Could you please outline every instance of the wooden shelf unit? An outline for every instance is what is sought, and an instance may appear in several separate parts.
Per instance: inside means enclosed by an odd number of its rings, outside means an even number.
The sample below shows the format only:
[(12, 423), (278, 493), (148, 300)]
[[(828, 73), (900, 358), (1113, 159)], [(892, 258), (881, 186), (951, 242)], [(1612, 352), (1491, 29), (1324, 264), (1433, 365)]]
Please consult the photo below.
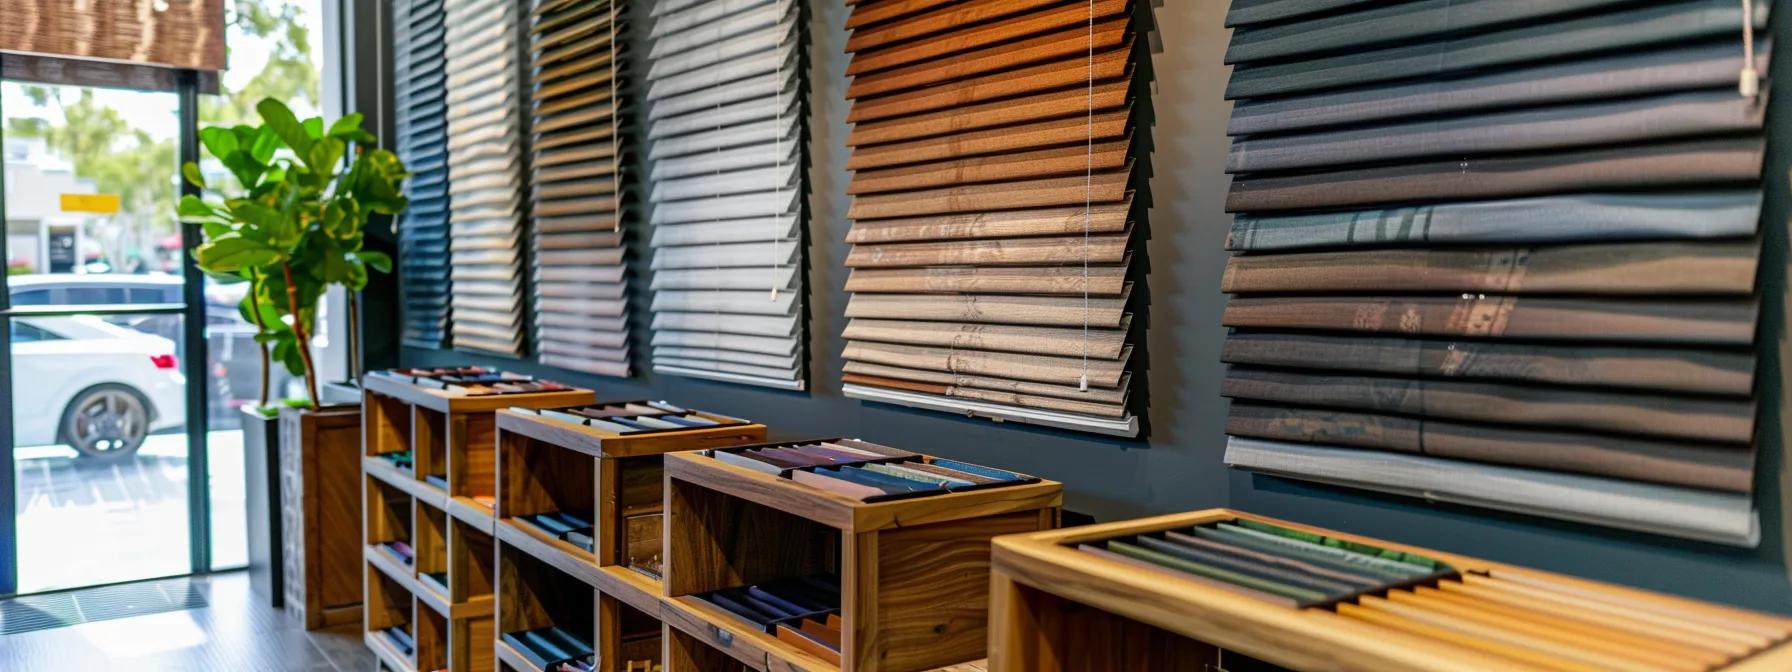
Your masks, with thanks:
[[(968, 663), (985, 657), (990, 538), (1057, 527), (1062, 485), (1048, 481), (871, 503), (862, 502), (781, 477), (735, 466), (695, 452), (666, 455), (666, 551), (664, 620), (685, 639), (669, 640), (668, 663), (682, 664), (681, 655), (702, 661), (707, 654), (687, 643), (694, 639), (756, 670), (846, 670), (856, 672), (912, 672)], [(692, 595), (819, 573), (837, 574), (841, 587), (842, 648), (840, 666), (812, 657)]]
[[(472, 395), (416, 385), (386, 376), (368, 375), (363, 380), (365, 419), (363, 425), (364, 468), (459, 518), (489, 530), (492, 523), (492, 509), (478, 500), (495, 498), (495, 411), (512, 407), (547, 408), (586, 404), (595, 401), (595, 393), (588, 389), (508, 394)], [(406, 473), (376, 455), (411, 450), (413, 467)], [(430, 482), (431, 475), (443, 477), (446, 485)]]
[[(663, 495), (663, 455), (669, 452), (764, 442), (767, 429), (761, 424), (701, 411), (690, 411), (715, 422), (717, 426), (621, 434), (534, 413), (505, 410), (497, 411), (498, 485), (496, 536), (503, 557), (527, 556), (592, 590), (595, 618), (592, 633), (602, 671), (624, 672), (627, 660), (641, 660), (642, 650), (652, 649), (651, 660), (660, 658), (661, 599), (658, 579), (628, 565), (652, 565), (647, 560), (660, 556)], [(515, 517), (550, 512), (575, 513), (594, 522), (594, 544), (590, 551), (549, 535)], [(500, 582), (514, 580), (523, 575), (500, 573)], [(505, 664), (525, 670), (526, 660)], [(514, 626), (532, 625), (525, 620), (509, 623)], [(508, 595), (511, 589), (501, 584), (500, 593)], [(500, 659), (507, 656), (500, 642)], [(607, 402), (612, 405), (646, 402)]]
[[(388, 668), (426, 672), (437, 670), (489, 672), (494, 669), (496, 554), (492, 509), (475, 500), (475, 496), (495, 499), (496, 409), (512, 407), (559, 406), (592, 402), (596, 394), (584, 389), (519, 394), (469, 395), (414, 385), (372, 374), (363, 380), (362, 472), (364, 497), (365, 593), (393, 597), (402, 591), (417, 652), (406, 660), (376, 632), (390, 622), (397, 609), (366, 613), (367, 644)], [(414, 554), (410, 566), (393, 559), (376, 545), (395, 540), (409, 544)], [(379, 455), (409, 450), (413, 459), (409, 468), (401, 467)], [(430, 574), (446, 577), (446, 586), (424, 577)]]
[[(994, 672), (1032, 672), (1185, 669), (1255, 669), (1416, 671), (1490, 671), (1542, 669), (1502, 655), (1341, 615), (1329, 608), (1288, 608), (1201, 579), (1142, 568), (1077, 550), (1078, 544), (1237, 519), (1251, 520), (1433, 558), (1466, 575), (1526, 577), (1553, 587), (1570, 601), (1596, 594), (1675, 613), (1702, 614), (1751, 625), (1750, 630), (1792, 633), (1792, 620), (1322, 529), (1225, 509), (1213, 509), (1106, 524), (1001, 537), (994, 541), (988, 668)], [(1782, 637), (1767, 648), (1715, 669), (1744, 672), (1792, 669), (1792, 644)]]

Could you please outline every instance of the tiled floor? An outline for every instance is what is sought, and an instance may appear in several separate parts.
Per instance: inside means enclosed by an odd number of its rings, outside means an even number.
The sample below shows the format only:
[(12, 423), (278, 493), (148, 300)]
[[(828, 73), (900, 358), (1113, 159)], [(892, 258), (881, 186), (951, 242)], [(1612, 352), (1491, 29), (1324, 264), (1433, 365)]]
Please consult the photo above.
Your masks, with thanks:
[(261, 596), (251, 593), (246, 573), (232, 572), (195, 580), (210, 604), (204, 608), (111, 620), (0, 637), (0, 670), (24, 672), (72, 670), (228, 670), (246, 672), (364, 672), (373, 669), (374, 659), (361, 640), (358, 624), (317, 632), (306, 632), (300, 623), (267, 606)]

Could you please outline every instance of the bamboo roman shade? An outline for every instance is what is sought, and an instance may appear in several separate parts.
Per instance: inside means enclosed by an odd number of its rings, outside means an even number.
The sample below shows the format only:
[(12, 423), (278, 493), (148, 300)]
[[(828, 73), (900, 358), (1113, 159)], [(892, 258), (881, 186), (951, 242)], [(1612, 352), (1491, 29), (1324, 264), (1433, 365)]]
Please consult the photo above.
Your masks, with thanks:
[(1767, 4), (1731, 0), (1522, 2), (1422, 0), (1399, 3), (1238, 0), (1232, 9), (1230, 209), (1235, 214), (1223, 287), (1234, 296), (1225, 312), (1229, 446), (1227, 464), (1271, 474), (1750, 547), (1760, 538), (1753, 502), (1757, 295), (1765, 98), (1752, 90), (1768, 66)]
[(532, 201), (533, 318), (539, 361), (560, 368), (618, 377), (630, 375), (621, 182), (622, 157), (619, 148), (621, 26), (617, 23), (625, 8), (618, 2), (586, 0), (535, 0), (530, 26), (532, 132), (529, 175)]
[(651, 165), (652, 319), (654, 371), (793, 389), (805, 387), (803, 226), (805, 191), (804, 35), (794, 0), (665, 0), (654, 5), (647, 79), (648, 155)]
[(1129, 1), (971, 0), (957, 3), (866, 0), (854, 5), (850, 19), (851, 171), (852, 216), (845, 387), (848, 396), (973, 415), (1118, 435), (1137, 435), (1138, 425), (1129, 404), (1133, 287), (1128, 278), (1136, 236), (1131, 231), (1134, 179), (1135, 42), (1138, 34)]
[(113, 0), (78, 2), (71, 0), (0, 0), (0, 52), (33, 56), (59, 57), (81, 61), (105, 61), (217, 72), (226, 69), (226, 57), (224, 0)]
[(445, 32), (450, 213), (452, 337), (454, 348), (520, 357), (525, 351), (523, 316), (522, 233), (524, 197), (521, 87), (519, 83), (523, 43), (519, 40), (519, 6), (517, 0), (444, 0), (447, 23)]
[(396, 150), (413, 175), (404, 183), (409, 206), (396, 222), (400, 248), (398, 274), (403, 293), (403, 342), (416, 347), (439, 348), (448, 345), (450, 291), (448, 167), (445, 89), (444, 15), (443, 0), (400, 0), (394, 4), (394, 74), (397, 133)]

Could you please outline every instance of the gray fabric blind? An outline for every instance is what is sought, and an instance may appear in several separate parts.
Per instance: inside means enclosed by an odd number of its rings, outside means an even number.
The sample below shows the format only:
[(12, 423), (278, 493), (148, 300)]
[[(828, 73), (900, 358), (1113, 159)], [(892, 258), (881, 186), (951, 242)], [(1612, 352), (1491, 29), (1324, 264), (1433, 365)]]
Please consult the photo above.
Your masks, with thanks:
[(623, 65), (619, 21), (625, 10), (619, 1), (534, 0), (529, 29), (531, 125), (528, 179), (530, 188), (532, 320), (538, 358), (543, 364), (594, 374), (624, 377), (631, 373), (626, 289), (623, 166), (618, 124), (625, 107), (619, 88)]
[(1140, 431), (1129, 398), (1133, 303), (1144, 299), (1127, 280), (1137, 239), (1129, 225), (1139, 156), (1133, 134), (1135, 34), (1129, 1), (1080, 2), (972, 0), (958, 3), (871, 3), (852, 9), (849, 50), (852, 194), (846, 339), (845, 393), (852, 397), (1006, 420), (1126, 436)]
[(445, 90), (445, 57), (443, 39), (446, 19), (442, 0), (401, 0), (394, 5), (394, 73), (397, 131), (396, 150), (413, 175), (404, 183), (410, 206), (397, 220), (400, 249), (398, 273), (403, 295), (403, 342), (418, 347), (437, 348), (448, 347), (451, 291), (448, 242), (450, 209)]
[(647, 69), (648, 158), (651, 166), (650, 211), (654, 371), (792, 389), (806, 386), (804, 256), (806, 131), (802, 68), (805, 38), (793, 0), (728, 0), (720, 2), (665, 2), (654, 6)]
[[(1394, 4), (1284, 0), (1239, 0), (1233, 10), (1230, 210), (1235, 213), (1225, 274), (1228, 375), (1222, 392), (1233, 400), (1227, 464), (1271, 474), (1738, 545), (1759, 541), (1751, 497), (1754, 474), (1756, 285), (1766, 98), (1741, 94), (1737, 73), (1769, 66), (1769, 44), (1745, 60), (1743, 6), (1732, 0), (1682, 0), (1656, 3), (1421, 0)], [(1756, 3), (1751, 31), (1765, 27), (1769, 3)]]
[(444, 0), (446, 13), (447, 149), (451, 172), (449, 183), (452, 333), (454, 348), (518, 357), (524, 355), (522, 249), (524, 201), (521, 72), (521, 43), (518, 26), (520, 6), (513, 0)]

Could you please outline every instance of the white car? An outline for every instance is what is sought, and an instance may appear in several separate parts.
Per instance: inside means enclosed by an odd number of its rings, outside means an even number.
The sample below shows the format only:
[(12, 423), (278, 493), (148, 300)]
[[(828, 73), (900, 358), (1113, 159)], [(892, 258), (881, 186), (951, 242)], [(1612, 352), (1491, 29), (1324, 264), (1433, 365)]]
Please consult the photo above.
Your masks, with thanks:
[(12, 320), (14, 431), (16, 446), (68, 445), (86, 457), (121, 458), (133, 454), (151, 432), (185, 425), (185, 382), (172, 340), (108, 323), (97, 316), (18, 317)]

